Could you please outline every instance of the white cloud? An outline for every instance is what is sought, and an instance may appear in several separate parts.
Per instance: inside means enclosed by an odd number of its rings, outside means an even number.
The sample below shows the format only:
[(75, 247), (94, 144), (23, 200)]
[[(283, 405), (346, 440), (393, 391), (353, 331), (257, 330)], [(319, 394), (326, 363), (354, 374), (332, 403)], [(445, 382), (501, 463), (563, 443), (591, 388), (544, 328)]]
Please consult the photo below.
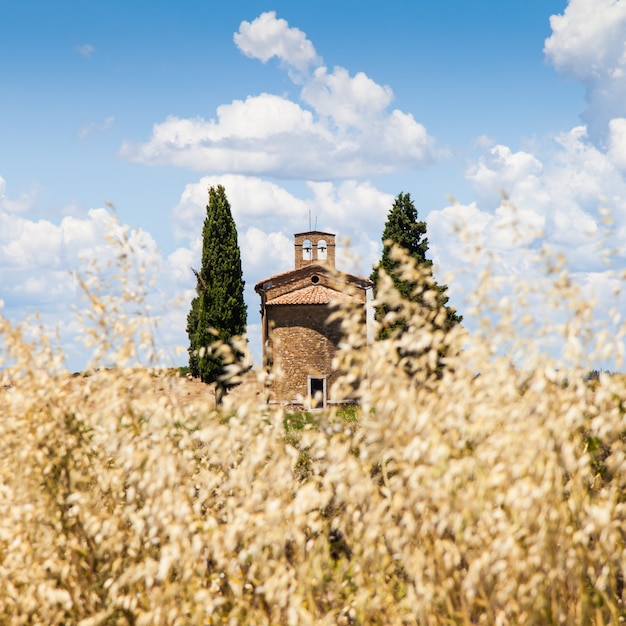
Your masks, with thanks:
[(320, 64), (321, 60), (318, 56), (311, 41), (306, 38), (306, 34), (294, 27), (290, 27), (284, 19), (277, 19), (274, 10), (262, 14), (251, 22), (243, 21), (240, 25), (239, 32), (235, 33), (233, 39), (240, 50), (248, 56), (265, 62), (274, 57), (278, 58), (281, 62), (301, 72), (305, 72), (312, 65)]
[(192, 248), (179, 247), (167, 257), (167, 264), (173, 280), (176, 285), (193, 285), (193, 275), (192, 268), (197, 268), (201, 253), (198, 245)]
[[(513, 284), (522, 280), (541, 289), (546, 260), (541, 250), (548, 250), (550, 256), (563, 255), (574, 282), (578, 284), (583, 295), (596, 301), (596, 319), (602, 319), (615, 301), (614, 289), (607, 293), (607, 285), (615, 285), (615, 273), (626, 269), (626, 248), (623, 242), (626, 235), (626, 180), (616, 167), (616, 155), (599, 150), (589, 141), (584, 127), (578, 127), (567, 133), (557, 135), (551, 149), (538, 156), (522, 151), (515, 152), (504, 146), (493, 146), (466, 173), (477, 192), (478, 202), (450, 206), (428, 214), (429, 237), (435, 263), (456, 275), (450, 286), (455, 298), (462, 298), (478, 286), (479, 268), (489, 265), (494, 274)], [(545, 299), (537, 298), (530, 311), (545, 318), (550, 308)], [(609, 229), (604, 223), (604, 211), (610, 209), (613, 222)], [(506, 198), (493, 192), (499, 189), (507, 191)], [(616, 137), (623, 129), (620, 124), (615, 124)], [(610, 258), (611, 266), (604, 263)]]
[(280, 223), (285, 229), (292, 229), (298, 222), (302, 223), (308, 211), (307, 202), (296, 197), (278, 185), (259, 178), (236, 175), (205, 176), (196, 183), (191, 183), (186, 186), (177, 205), (172, 212), (173, 230), (178, 239), (193, 241), (199, 240), (206, 211), (209, 187), (221, 184), (225, 187), (232, 213), (240, 231), (254, 225), (260, 225), (266, 222)]
[(23, 219), (15, 223), (12, 231), (17, 231), (17, 236), (7, 241), (0, 248), (3, 260), (7, 263), (25, 269), (31, 269), (37, 266), (58, 267), (60, 260), (60, 247), (62, 240), (61, 230), (50, 222), (42, 220), (35, 222)]
[(315, 172), (316, 177), (330, 168), (319, 156), (338, 149), (335, 140), (322, 124), (313, 120), (312, 114), (290, 101), (274, 95), (264, 94), (218, 107), (218, 121), (198, 119), (191, 120), (172, 117), (154, 126), (151, 141), (140, 146), (133, 146), (127, 142), (122, 146), (121, 155), (132, 160), (149, 164), (169, 164), (198, 170), (245, 174), (275, 174), (288, 178), (299, 178), (303, 172)]
[(466, 177), (473, 183), (474, 187), (480, 195), (489, 197), (500, 196), (509, 189), (515, 183), (522, 178), (526, 180), (536, 180), (543, 170), (543, 165), (534, 155), (521, 151), (513, 153), (509, 147), (501, 145), (495, 145), (475, 164), (470, 167)]
[(334, 229), (345, 235), (357, 236), (361, 232), (372, 232), (381, 234), (385, 218), (393, 202), (393, 197), (389, 194), (383, 193), (368, 181), (347, 180), (337, 184), (327, 182), (319, 183), (309, 181), (308, 185), (314, 195), (314, 200), (310, 203), (314, 218), (318, 218), (324, 229)]
[(616, 167), (623, 171), (626, 171), (626, 118), (621, 117), (612, 119), (609, 123), (609, 156)]
[[(252, 227), (243, 232), (239, 239), (243, 267), (247, 270), (245, 274), (247, 283), (251, 286), (264, 278), (293, 268), (294, 259), (293, 244), (293, 238), (280, 231), (266, 232), (258, 228)], [(257, 309), (253, 306), (251, 312)], [(252, 297), (257, 298), (256, 294)]]
[(326, 67), (320, 67), (315, 70), (312, 78), (303, 88), (301, 94), (303, 101), (311, 105), (320, 116), (330, 118), (340, 127), (352, 127), (363, 129), (370, 123), (380, 118), (393, 99), (393, 92), (389, 86), (380, 86), (361, 71), (352, 78), (346, 69), (336, 66), (330, 75)]
[(626, 82), (623, 77), (626, 67), (626, 3), (622, 0), (571, 0), (562, 15), (553, 15), (549, 20), (554, 33), (546, 40), (544, 50), (548, 59), (560, 73), (575, 78), (586, 87), (589, 106), (583, 117), (589, 127), (591, 139), (604, 142), (609, 121), (613, 118), (626, 115)]
[(552, 148), (541, 157), (522, 151), (514, 152), (508, 147), (496, 145), (468, 169), (467, 176), (474, 186), (480, 206), (497, 208), (501, 219), (508, 214), (503, 208), (503, 197), (498, 191), (506, 193), (510, 204), (516, 208), (515, 219), (530, 229), (528, 234), (540, 230), (541, 236), (564, 245), (583, 245), (590, 236), (598, 232), (601, 218), (599, 211), (605, 196), (618, 217), (626, 208), (622, 199), (626, 190), (626, 184), (616, 165), (615, 154), (603, 152), (590, 142), (584, 127), (576, 127), (569, 132), (556, 135)]
[(550, 23), (553, 33), (545, 42), (545, 53), (559, 72), (573, 76), (582, 81), (596, 80), (606, 76), (612, 76), (624, 69), (626, 62), (626, 41), (623, 36), (626, 29), (626, 4), (621, 0), (570, 0), (563, 14), (551, 16)]
[[(47, 271), (44, 270), (36, 275), (27, 276), (24, 280), (15, 286), (14, 293), (24, 302), (25, 300), (38, 306), (45, 304), (58, 303), (61, 298), (65, 299), (74, 295), (75, 287), (75, 283), (69, 273), (64, 271)], [(68, 307), (67, 313), (71, 312)]]
[(104, 222), (108, 214), (105, 209), (93, 209), (88, 212), (88, 217), (84, 218), (69, 216), (64, 217), (61, 223), (61, 228), (64, 246), (68, 249), (77, 250), (94, 246), (102, 242), (102, 237), (104, 229)]
[[(154, 126), (151, 141), (137, 146), (125, 141), (120, 151), (121, 157), (147, 164), (168, 164), (197, 170), (250, 175), (268, 175), (286, 179), (339, 179), (387, 173), (410, 167), (419, 167), (434, 160), (437, 156), (434, 141), (423, 126), (415, 121), (412, 115), (395, 110), (391, 114), (379, 116), (368, 125), (362, 119), (363, 127), (351, 126), (333, 132), (322, 120), (315, 121), (312, 113), (281, 97), (265, 94), (218, 107), (218, 121), (191, 120), (174, 117)], [(348, 116), (345, 104), (339, 104), (337, 111), (339, 116)]]
[[(0, 205), (0, 300), (7, 303), (1, 314), (17, 322), (23, 321), (30, 313), (40, 312), (39, 322), (50, 329), (58, 329), (61, 344), (69, 356), (69, 368), (80, 369), (86, 365), (85, 355), (76, 340), (77, 325), (74, 319), (74, 307), (82, 308), (86, 305), (74, 273), (86, 277), (89, 264), (94, 261), (100, 265), (102, 279), (113, 279), (107, 263), (115, 259), (119, 252), (104, 239), (105, 234), (120, 236), (123, 227), (114, 225), (109, 212), (104, 208), (90, 209), (84, 217), (65, 216), (57, 223), (47, 220), (36, 220), (11, 211), (14, 201), (3, 196), (3, 201)], [(175, 254), (166, 259), (162, 259), (150, 234), (142, 229), (127, 231), (126, 242), (133, 251), (134, 262), (139, 265), (143, 263), (157, 272), (157, 283), (147, 298), (157, 314), (165, 310), (164, 323), (170, 322), (174, 315), (169, 301), (178, 296), (184, 296), (194, 284), (192, 275), (184, 276), (181, 267), (184, 257), (189, 258), (191, 252)], [(184, 341), (184, 326), (165, 328), (159, 338), (177, 336), (177, 344)], [(6, 186), (4, 179), (0, 179), (1, 192)], [(101, 286), (105, 283), (101, 280), (97, 282)], [(173, 349), (171, 344), (167, 344), (168, 349)]]
[(76, 269), (83, 265), (89, 260), (97, 257), (106, 246), (103, 238), (109, 226), (110, 216), (106, 209), (90, 209), (85, 218), (65, 216), (58, 225), (48, 220), (33, 220), (6, 212), (0, 210), (0, 223), (2, 227), (0, 234), (0, 267), (10, 267), (22, 270), (31, 270), (41, 267), (51, 269), (65, 267)]
[[(121, 156), (147, 164), (168, 164), (224, 174), (269, 175), (284, 179), (331, 180), (369, 176), (425, 165), (438, 157), (434, 141), (412, 115), (396, 110), (388, 111), (394, 95), (390, 87), (379, 85), (361, 72), (351, 77), (345, 68), (337, 67), (330, 74), (326, 67), (318, 67), (310, 74), (290, 75), (297, 84), (303, 83), (301, 98), (305, 107), (284, 97), (265, 93), (217, 107), (217, 119), (185, 119), (170, 117), (153, 127), (152, 138), (143, 145), (122, 144)], [(277, 56), (288, 66), (304, 69), (318, 57), (300, 30), (289, 28), (285, 20), (277, 20), (274, 13), (266, 13), (250, 24), (244, 22), (235, 40), (246, 54), (262, 60)]]
[(36, 188), (30, 191), (22, 194), (17, 198), (11, 198), (5, 195), (6, 189), (6, 180), (0, 175), (0, 214), (5, 213), (17, 214), (27, 211), (34, 205), (36, 198)]

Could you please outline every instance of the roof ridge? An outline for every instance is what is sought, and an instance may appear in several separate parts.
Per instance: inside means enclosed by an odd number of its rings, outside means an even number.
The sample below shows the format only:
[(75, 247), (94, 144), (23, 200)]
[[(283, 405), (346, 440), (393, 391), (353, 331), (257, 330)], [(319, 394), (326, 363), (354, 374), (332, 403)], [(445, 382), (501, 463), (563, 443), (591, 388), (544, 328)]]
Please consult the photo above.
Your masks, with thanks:
[(267, 306), (273, 305), (296, 304), (328, 304), (335, 300), (353, 300), (352, 296), (328, 286), (318, 284), (316, 285), (308, 285), (299, 289), (280, 295), (266, 302)]

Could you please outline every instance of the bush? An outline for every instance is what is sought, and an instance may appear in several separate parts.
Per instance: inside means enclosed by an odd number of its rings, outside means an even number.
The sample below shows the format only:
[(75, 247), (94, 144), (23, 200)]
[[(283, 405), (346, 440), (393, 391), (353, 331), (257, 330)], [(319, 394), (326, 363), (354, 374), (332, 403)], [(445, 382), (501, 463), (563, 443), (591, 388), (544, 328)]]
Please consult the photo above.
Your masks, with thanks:
[[(369, 345), (349, 324), (360, 312), (344, 310), (347, 342), (337, 360), (347, 390), (362, 378), (359, 412), (287, 415), (281, 408), (259, 404), (258, 397), (229, 397), (219, 411), (185, 402), (184, 377), (166, 376), (156, 394), (150, 367), (137, 367), (126, 357), (143, 353), (133, 342), (149, 340), (138, 325), (119, 323), (112, 303), (121, 291), (92, 296), (93, 305), (108, 312), (106, 349), (96, 348), (117, 366), (92, 368), (88, 377), (71, 376), (44, 340), (26, 341), (23, 329), (0, 319), (4, 359), (0, 430), (0, 622), (6, 624), (500, 624), (615, 624), (626, 616), (623, 605), (626, 456), (625, 443), (626, 386), (623, 377), (601, 373), (591, 388), (587, 368), (557, 363), (528, 349), (533, 360), (515, 363), (493, 348), (510, 339), (513, 352), (521, 345), (506, 316), (499, 323), (485, 308), (483, 331), (469, 334), (459, 327), (446, 335), (435, 329), (437, 311), (424, 312), (400, 299), (383, 279), (379, 291), (409, 323), (405, 334)], [(428, 366), (444, 347), (447, 361), (443, 374)], [(403, 272), (420, 284), (416, 268), (405, 261)], [(578, 322), (568, 319), (565, 343)]]

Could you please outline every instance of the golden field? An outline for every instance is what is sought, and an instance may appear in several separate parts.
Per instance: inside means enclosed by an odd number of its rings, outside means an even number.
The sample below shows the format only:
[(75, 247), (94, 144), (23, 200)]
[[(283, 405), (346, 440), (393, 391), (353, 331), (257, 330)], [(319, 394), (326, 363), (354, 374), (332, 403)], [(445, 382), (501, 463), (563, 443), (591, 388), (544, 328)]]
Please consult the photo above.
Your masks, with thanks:
[[(143, 349), (152, 345), (145, 318), (128, 312), (124, 305), (142, 291), (122, 286), (102, 293), (84, 280), (90, 303), (91, 343), (95, 356), (88, 376), (72, 376), (42, 335), (0, 320), (3, 361), (0, 413), (0, 624), (154, 625), (159, 624), (604, 624), (623, 622), (626, 514), (625, 380), (603, 373), (592, 386), (576, 355), (619, 353), (621, 335), (587, 334), (588, 314), (561, 271), (549, 276), (553, 299), (571, 313), (560, 328), (564, 359), (559, 362), (534, 350), (535, 330), (520, 338), (519, 321), (533, 325), (532, 314), (493, 304), (487, 274), (472, 306), (484, 322), (474, 334), (458, 328), (446, 335), (437, 330), (438, 310), (401, 301), (386, 280), (378, 293), (407, 323), (407, 332), (375, 343), (350, 328), (359, 311), (343, 310), (346, 342), (337, 360), (347, 390), (359, 384), (360, 410), (293, 415), (264, 402), (263, 380), (230, 394), (217, 411), (210, 396), (190, 398), (188, 381), (136, 363)], [(428, 301), (428, 283), (409, 262), (404, 271)], [(435, 366), (443, 353), (447, 356), (443, 370)]]

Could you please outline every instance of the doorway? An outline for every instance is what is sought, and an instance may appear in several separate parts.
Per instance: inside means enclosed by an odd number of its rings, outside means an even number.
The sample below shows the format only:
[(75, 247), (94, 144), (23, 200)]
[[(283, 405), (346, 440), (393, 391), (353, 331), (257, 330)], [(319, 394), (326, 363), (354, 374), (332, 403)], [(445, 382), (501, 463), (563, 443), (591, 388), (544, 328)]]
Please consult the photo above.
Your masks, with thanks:
[(327, 403), (327, 376), (320, 377), (308, 376), (308, 389), (309, 409), (318, 409), (325, 408)]

